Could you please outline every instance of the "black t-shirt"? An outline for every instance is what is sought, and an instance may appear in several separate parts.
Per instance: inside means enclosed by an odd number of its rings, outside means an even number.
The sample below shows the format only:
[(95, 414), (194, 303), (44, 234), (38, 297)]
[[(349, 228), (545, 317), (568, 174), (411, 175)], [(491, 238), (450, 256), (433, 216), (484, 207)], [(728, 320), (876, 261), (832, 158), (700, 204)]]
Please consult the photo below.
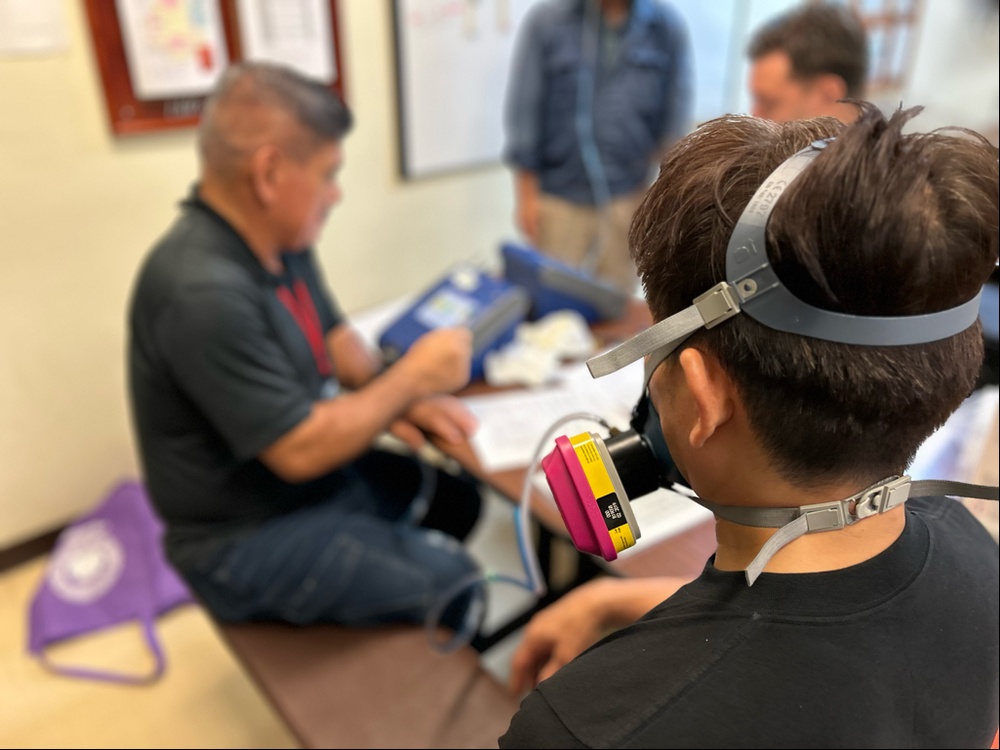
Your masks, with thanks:
[(528, 695), (499, 744), (501, 748), (645, 747), (708, 748), (766, 747), (771, 748), (847, 748), (988, 747), (998, 727), (998, 618), (1000, 582), (997, 544), (961, 504), (948, 498), (910, 499), (904, 533), (889, 549), (867, 562), (838, 571), (808, 574), (764, 574), (749, 588), (742, 572), (719, 572), (710, 561), (700, 577), (631, 625), (591, 648)]
[(281, 480), (256, 459), (257, 454), (307, 417), (315, 400), (334, 394), (337, 385), (327, 362), (320, 362), (300, 319), (307, 316), (315, 340), (342, 322), (342, 315), (330, 297), (310, 251), (284, 254), (285, 273), (280, 277), (267, 272), (234, 229), (194, 194), (183, 204), (183, 213), (143, 262), (131, 299), (128, 363), (131, 405), (146, 483), (157, 510), (167, 523), (167, 550), (181, 539), (234, 532), (274, 515), (316, 500), (318, 483), (292, 485)]

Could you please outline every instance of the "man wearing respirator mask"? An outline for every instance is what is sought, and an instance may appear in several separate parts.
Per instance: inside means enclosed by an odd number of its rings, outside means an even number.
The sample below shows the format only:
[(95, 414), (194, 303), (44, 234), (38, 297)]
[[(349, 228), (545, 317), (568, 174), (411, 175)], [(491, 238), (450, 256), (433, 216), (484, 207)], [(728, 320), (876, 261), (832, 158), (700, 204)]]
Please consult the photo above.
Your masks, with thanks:
[[(561, 439), (542, 465), (575, 543), (607, 558), (634, 542), (627, 519), (601, 527), (628, 499), (681, 476), (716, 515), (717, 550), (694, 582), (655, 579), (597, 581), (573, 592), (534, 618), (512, 663), (512, 690), (531, 688), (500, 747), (988, 746), (998, 722), (998, 545), (953, 495), (997, 498), (997, 489), (942, 482), (912, 482), (904, 473), (919, 445), (970, 395), (983, 359), (977, 297), (999, 256), (997, 148), (966, 133), (902, 134), (916, 110), (896, 112), (888, 121), (871, 105), (862, 105), (858, 121), (847, 127), (830, 118), (783, 123), (733, 116), (708, 122), (678, 144), (667, 156), (630, 229), (631, 248), (656, 325), (589, 365), (596, 377), (643, 358), (649, 403), (640, 402), (632, 433), (604, 440), (592, 434)], [(608, 478), (607, 494), (591, 491), (595, 471)], [(622, 628), (584, 652), (598, 637), (616, 626)]]

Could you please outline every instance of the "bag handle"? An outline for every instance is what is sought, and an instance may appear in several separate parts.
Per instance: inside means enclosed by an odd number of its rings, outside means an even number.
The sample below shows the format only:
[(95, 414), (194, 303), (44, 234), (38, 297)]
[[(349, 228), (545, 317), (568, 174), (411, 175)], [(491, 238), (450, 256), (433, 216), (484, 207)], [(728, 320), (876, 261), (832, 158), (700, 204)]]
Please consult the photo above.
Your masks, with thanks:
[(155, 663), (151, 672), (144, 675), (96, 668), (64, 665), (53, 662), (46, 656), (46, 649), (40, 649), (36, 655), (44, 667), (49, 671), (66, 676), (104, 681), (113, 683), (137, 685), (151, 684), (161, 677), (165, 670), (165, 659), (163, 650), (155, 631), (155, 620), (151, 618), (140, 619), (146, 643), (154, 658)]

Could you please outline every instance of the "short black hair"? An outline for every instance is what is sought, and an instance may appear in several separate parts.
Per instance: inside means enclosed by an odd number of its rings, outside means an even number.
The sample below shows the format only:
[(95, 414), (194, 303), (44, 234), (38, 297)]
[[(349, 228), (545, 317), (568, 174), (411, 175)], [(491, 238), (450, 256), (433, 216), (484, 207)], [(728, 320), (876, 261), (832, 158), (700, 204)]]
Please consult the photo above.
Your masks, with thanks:
[(812, 2), (786, 12), (765, 23), (752, 37), (748, 49), (749, 60), (756, 60), (772, 52), (779, 51), (786, 53), (791, 61), (793, 76), (802, 79), (809, 79), (824, 74), (835, 74), (845, 81), (848, 96), (858, 99), (862, 96), (868, 73), (869, 57), (867, 34), (863, 23), (856, 13), (844, 5)]
[[(672, 147), (630, 227), (630, 246), (654, 319), (662, 320), (689, 306), (698, 295), (725, 278), (726, 250), (733, 226), (757, 188), (787, 158), (816, 139), (837, 136), (776, 201), (766, 232), (769, 260), (784, 284), (798, 297), (814, 306), (855, 315), (888, 316), (925, 314), (956, 306), (974, 298), (990, 275), (998, 258), (998, 151), (985, 138), (963, 132), (903, 133), (903, 127), (919, 109), (895, 112), (888, 121), (876, 106), (862, 102), (859, 120), (848, 127), (830, 117), (780, 123), (732, 114), (706, 123)], [(683, 345), (713, 353), (738, 389), (754, 433), (785, 478), (804, 485), (820, 480), (873, 481), (905, 470), (919, 446), (971, 393), (982, 365), (983, 347), (980, 323), (944, 340), (905, 346), (855, 346), (776, 331), (744, 314), (694, 335)]]

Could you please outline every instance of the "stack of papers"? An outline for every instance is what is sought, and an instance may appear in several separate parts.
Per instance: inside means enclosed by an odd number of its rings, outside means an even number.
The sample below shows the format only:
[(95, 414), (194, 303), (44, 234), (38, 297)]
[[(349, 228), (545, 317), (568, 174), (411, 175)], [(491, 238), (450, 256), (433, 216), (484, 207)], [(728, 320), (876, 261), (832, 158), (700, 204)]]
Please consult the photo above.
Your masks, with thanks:
[[(463, 401), (479, 421), (479, 427), (471, 442), (483, 469), (489, 472), (530, 467), (540, 445), (544, 440), (543, 455), (550, 451), (559, 435), (575, 435), (588, 430), (607, 437), (608, 431), (597, 420), (583, 415), (598, 417), (621, 430), (628, 430), (632, 410), (642, 392), (643, 382), (643, 367), (641, 360), (611, 375), (594, 381), (583, 361), (564, 366), (552, 386), (464, 397)], [(581, 415), (578, 419), (563, 422), (569, 415)]]

